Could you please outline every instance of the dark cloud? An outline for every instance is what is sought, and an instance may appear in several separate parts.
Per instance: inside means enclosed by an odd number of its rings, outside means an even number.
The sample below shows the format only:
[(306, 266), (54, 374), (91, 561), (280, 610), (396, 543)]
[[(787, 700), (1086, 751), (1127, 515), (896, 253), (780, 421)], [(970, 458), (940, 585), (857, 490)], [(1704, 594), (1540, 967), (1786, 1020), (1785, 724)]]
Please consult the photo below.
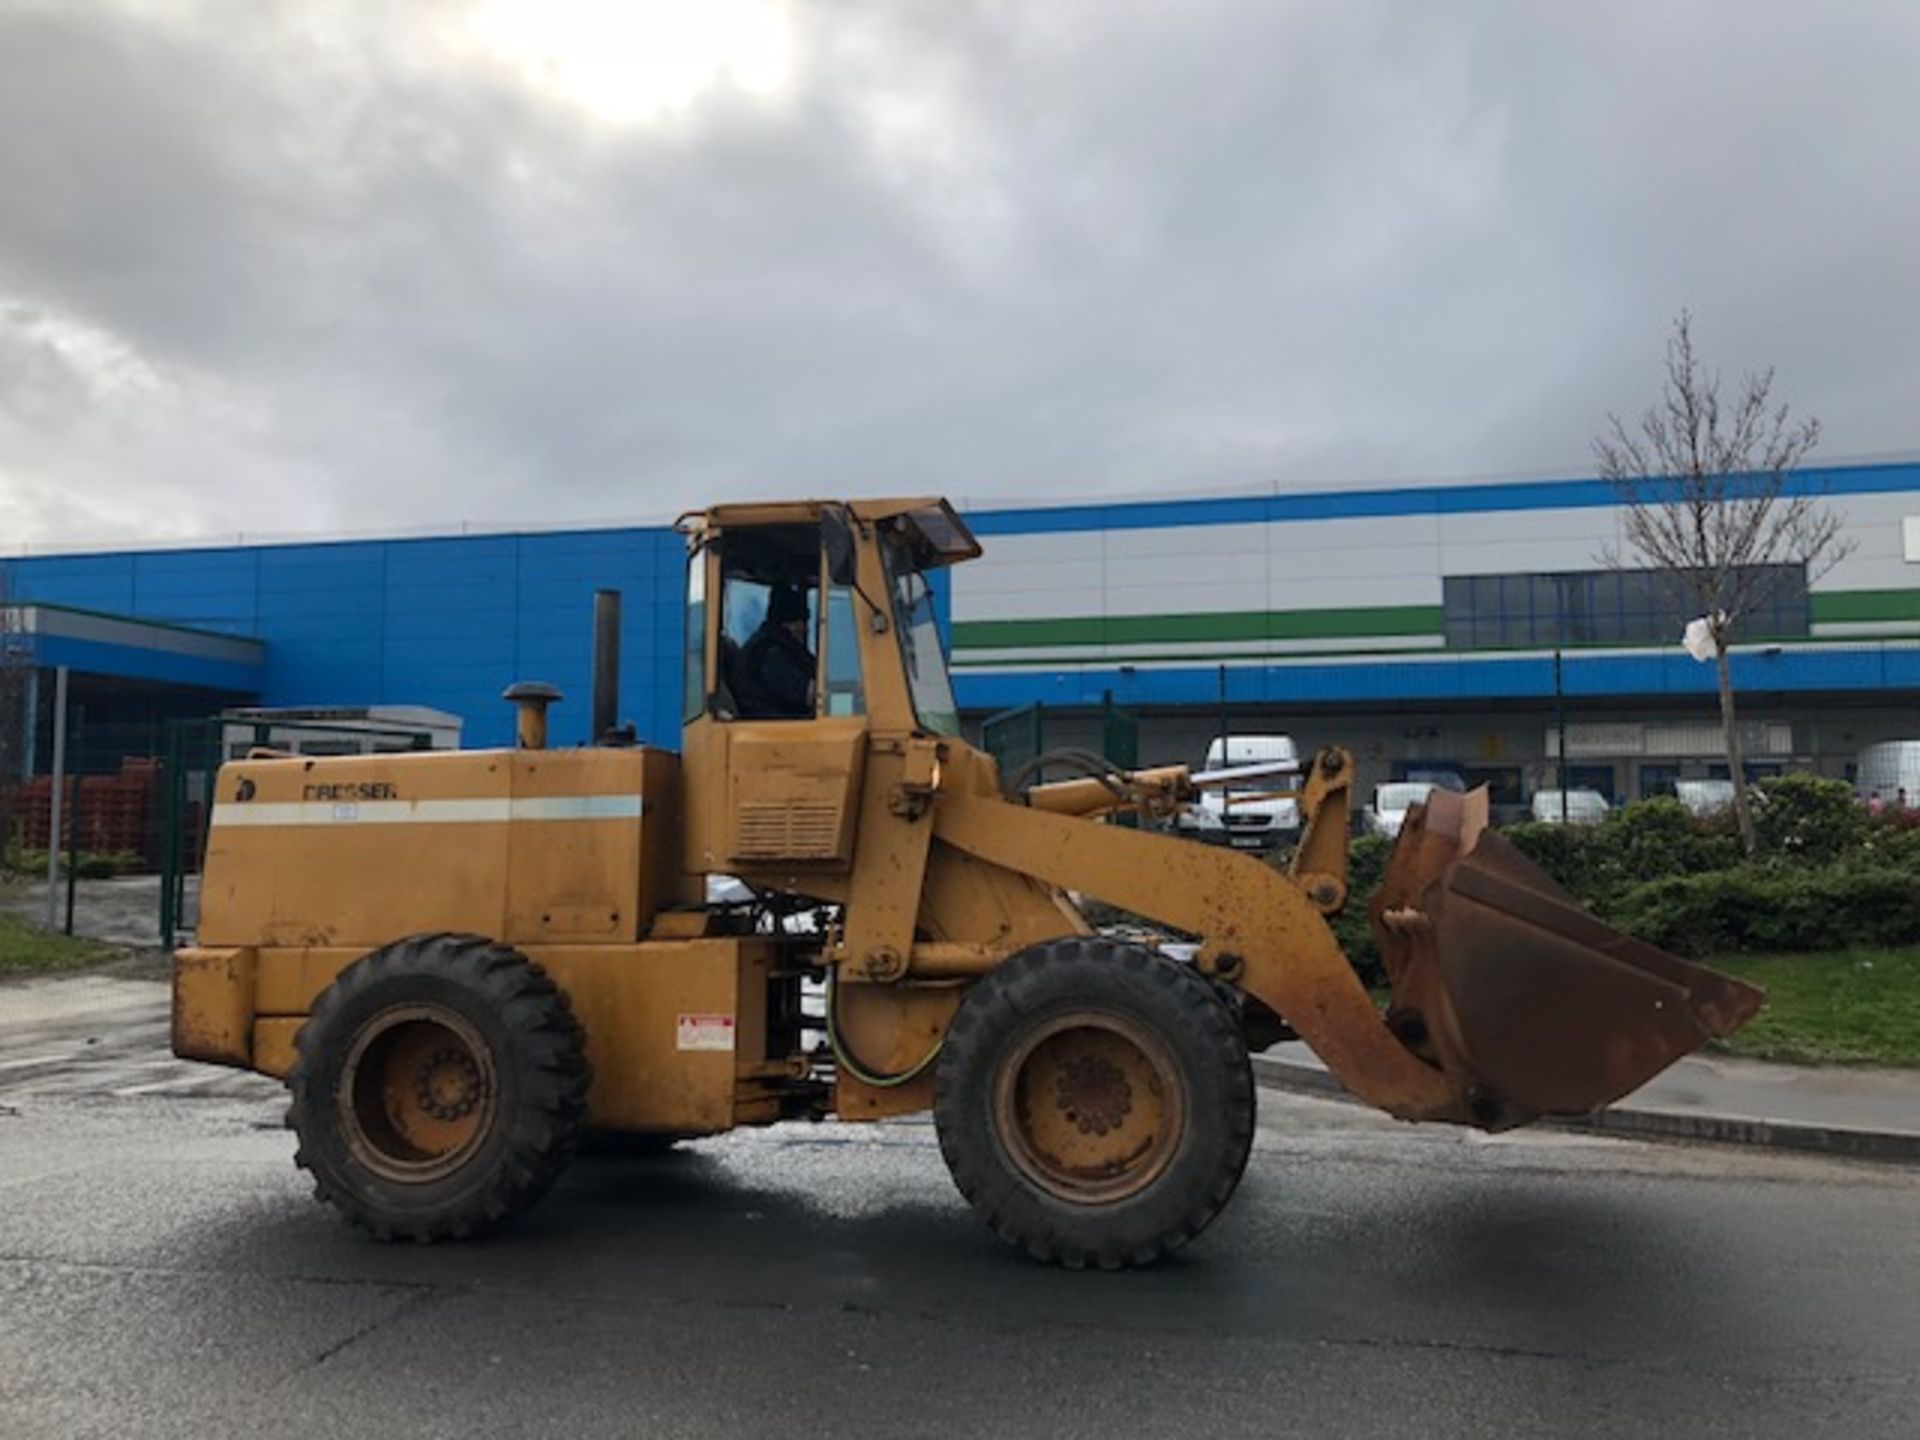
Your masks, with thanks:
[[(487, 42), (471, 8), (449, 5), (14, 3), (0, 23), (0, 543), (659, 515), (718, 496), (935, 488), (979, 500), (1577, 470), (1606, 410), (1636, 408), (1649, 395), (1666, 320), (1690, 305), (1705, 348), (1729, 367), (1774, 363), (1782, 392), (1827, 421), (1829, 455), (1910, 450), (1920, 376), (1918, 21), (1906, 3), (1547, 6), (1232, 3), (840, 4), (791, 10), (787, 75), (748, 54), (733, 71), (665, 66), (673, 39), (613, 25), (572, 54), (593, 71), (576, 87)], [(625, 95), (679, 94), (614, 122), (577, 101), (632, 73)]]

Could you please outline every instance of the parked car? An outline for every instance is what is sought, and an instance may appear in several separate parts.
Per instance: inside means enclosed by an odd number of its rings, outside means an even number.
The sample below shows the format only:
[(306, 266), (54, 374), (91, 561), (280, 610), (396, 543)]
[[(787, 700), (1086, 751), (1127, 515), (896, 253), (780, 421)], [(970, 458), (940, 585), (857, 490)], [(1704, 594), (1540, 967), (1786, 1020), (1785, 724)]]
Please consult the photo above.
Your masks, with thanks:
[(1531, 801), (1531, 818), (1537, 822), (1561, 824), (1563, 817), (1571, 824), (1595, 824), (1604, 820), (1610, 808), (1607, 798), (1595, 789), (1573, 789), (1566, 792), (1563, 807), (1561, 790), (1536, 790)]
[(1436, 788), (1464, 794), (1471, 788), (1459, 770), (1447, 765), (1427, 767), (1418, 765), (1408, 765), (1403, 780), (1408, 783), (1421, 783)]
[(1200, 769), (1206, 773), (1258, 767), (1258, 772), (1242, 783), (1204, 789), (1198, 804), (1183, 814), (1177, 823), (1180, 829), (1211, 841), (1248, 849), (1263, 848), (1296, 838), (1300, 825), (1298, 801), (1293, 798), (1257, 798), (1273, 790), (1295, 788), (1300, 782), (1299, 752), (1291, 735), (1235, 735), (1212, 740)]
[(1703, 817), (1731, 809), (1734, 802), (1734, 787), (1731, 779), (1682, 779), (1674, 782), (1676, 796), (1691, 814), (1697, 817)]
[(1424, 803), (1436, 786), (1433, 782), (1408, 780), (1383, 783), (1375, 787), (1373, 804), (1367, 812), (1368, 829), (1373, 833), (1394, 838), (1399, 834), (1410, 806)]

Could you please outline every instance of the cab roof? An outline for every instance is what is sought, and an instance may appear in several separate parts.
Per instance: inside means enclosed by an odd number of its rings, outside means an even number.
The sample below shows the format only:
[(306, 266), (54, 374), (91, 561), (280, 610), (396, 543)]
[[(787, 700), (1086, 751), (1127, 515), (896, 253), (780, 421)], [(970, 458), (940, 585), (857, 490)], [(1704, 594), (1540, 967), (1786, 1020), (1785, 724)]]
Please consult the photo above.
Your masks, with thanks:
[(983, 548), (948, 502), (939, 496), (841, 501), (811, 500), (718, 505), (682, 516), (676, 528), (692, 533), (784, 525), (817, 524), (826, 510), (841, 509), (861, 521), (883, 525), (889, 522), (906, 530), (922, 568), (935, 568), (979, 557)]

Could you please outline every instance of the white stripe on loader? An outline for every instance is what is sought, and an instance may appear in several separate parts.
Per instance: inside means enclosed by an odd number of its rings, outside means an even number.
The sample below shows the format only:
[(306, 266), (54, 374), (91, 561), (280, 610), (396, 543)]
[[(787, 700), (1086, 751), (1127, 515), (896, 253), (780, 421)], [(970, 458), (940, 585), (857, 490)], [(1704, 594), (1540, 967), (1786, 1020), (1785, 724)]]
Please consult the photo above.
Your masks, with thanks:
[(520, 797), (510, 801), (510, 818), (514, 820), (564, 820), (631, 819), (639, 818), (643, 808), (642, 798), (639, 794), (580, 797)]
[(235, 826), (275, 827), (336, 824), (481, 823), (639, 819), (644, 802), (638, 793), (576, 797), (543, 797), (360, 801), (356, 802), (225, 802), (214, 805), (212, 823), (214, 827)]

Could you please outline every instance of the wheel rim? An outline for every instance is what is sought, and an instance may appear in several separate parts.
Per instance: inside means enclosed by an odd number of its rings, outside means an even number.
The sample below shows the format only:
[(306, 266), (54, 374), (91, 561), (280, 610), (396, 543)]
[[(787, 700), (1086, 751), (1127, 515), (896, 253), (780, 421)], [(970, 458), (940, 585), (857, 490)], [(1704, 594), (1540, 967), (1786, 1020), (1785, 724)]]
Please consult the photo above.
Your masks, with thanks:
[(447, 1176), (467, 1161), (490, 1133), (498, 1106), (498, 1089), (491, 1051), (467, 1019), (440, 1005), (416, 1004), (382, 1010), (359, 1031), (344, 1066), (339, 1093), (347, 1147), (356, 1160), (384, 1178), (405, 1183), (422, 1183)]
[(1141, 1193), (1164, 1172), (1178, 1150), (1185, 1130), (1186, 1091), (1169, 1051), (1152, 1032), (1127, 1017), (1102, 1011), (1078, 1010), (1048, 1019), (1029, 1033), (1000, 1069), (995, 1086), (996, 1126), (1014, 1164), (1030, 1181), (1057, 1198), (1081, 1204), (1113, 1203)]

